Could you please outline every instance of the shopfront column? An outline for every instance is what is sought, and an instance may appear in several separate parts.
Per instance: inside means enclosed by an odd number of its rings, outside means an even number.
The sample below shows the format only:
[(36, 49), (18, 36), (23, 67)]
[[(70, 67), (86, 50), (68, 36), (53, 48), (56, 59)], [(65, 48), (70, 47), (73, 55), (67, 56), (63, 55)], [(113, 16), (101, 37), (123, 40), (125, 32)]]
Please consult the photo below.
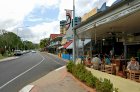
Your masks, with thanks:
[(92, 58), (92, 39), (91, 37), (90, 48), (90, 58)]
[(128, 45), (124, 44), (124, 57), (126, 60), (127, 56), (127, 46)]
[(83, 50), (82, 48), (83, 54), (84, 57), (84, 43), (85, 39), (83, 38), (80, 40), (83, 41), (83, 45), (82, 43), (83, 46)]

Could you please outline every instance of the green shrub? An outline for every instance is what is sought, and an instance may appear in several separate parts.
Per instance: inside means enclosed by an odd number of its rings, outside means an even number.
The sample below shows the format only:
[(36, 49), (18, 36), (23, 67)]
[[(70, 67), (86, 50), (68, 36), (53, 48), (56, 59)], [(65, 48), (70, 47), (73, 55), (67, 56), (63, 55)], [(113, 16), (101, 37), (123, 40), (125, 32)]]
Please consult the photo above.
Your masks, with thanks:
[(75, 76), (82, 81), (85, 82), (85, 79), (86, 75), (85, 75), (87, 71), (85, 68), (85, 66), (81, 64), (77, 64), (75, 67), (74, 69), (73, 67), (73, 72), (74, 76)]
[(85, 80), (87, 85), (91, 87), (95, 87), (95, 86), (97, 79), (96, 77), (92, 75), (91, 71), (87, 71), (85, 75)]
[(117, 88), (113, 88), (113, 84), (109, 81), (111, 80), (106, 79), (102, 80), (104, 79), (99, 79), (92, 75), (91, 71), (88, 71), (83, 64), (79, 64), (75, 65), (73, 61), (69, 61), (66, 67), (67, 67), (67, 71), (71, 73), (77, 78), (83, 82), (84, 82), (89, 86), (94, 88), (95, 86), (97, 91), (98, 92), (114, 92), (112, 91), (118, 92), (118, 89)]
[(109, 81), (111, 80), (106, 79), (102, 80), (101, 78), (100, 80), (96, 81), (96, 88), (97, 92), (113, 92), (113, 84)]
[(72, 73), (72, 67), (73, 69), (75, 65), (73, 61), (69, 61), (66, 66), (67, 67), (67, 71), (71, 73)]
[(113, 90), (114, 92), (118, 92), (118, 88), (114, 88)]

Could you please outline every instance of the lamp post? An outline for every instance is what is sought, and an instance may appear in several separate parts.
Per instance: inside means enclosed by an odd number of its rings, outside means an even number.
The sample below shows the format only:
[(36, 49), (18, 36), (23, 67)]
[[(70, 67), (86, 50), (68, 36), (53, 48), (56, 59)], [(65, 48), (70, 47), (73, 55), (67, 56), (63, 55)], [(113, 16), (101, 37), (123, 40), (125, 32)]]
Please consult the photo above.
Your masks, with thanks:
[(74, 27), (75, 27), (75, 0), (73, 0), (73, 43), (74, 41), (73, 48), (73, 60), (75, 63), (76, 57), (76, 39)]

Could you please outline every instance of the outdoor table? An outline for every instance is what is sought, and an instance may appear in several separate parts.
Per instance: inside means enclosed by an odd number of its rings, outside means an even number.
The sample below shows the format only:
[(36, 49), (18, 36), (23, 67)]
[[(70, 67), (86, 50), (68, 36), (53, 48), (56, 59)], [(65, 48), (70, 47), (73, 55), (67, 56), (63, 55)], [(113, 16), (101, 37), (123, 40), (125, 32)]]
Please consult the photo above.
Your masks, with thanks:
[(105, 65), (105, 72), (111, 74), (113, 73), (113, 66), (111, 65)]

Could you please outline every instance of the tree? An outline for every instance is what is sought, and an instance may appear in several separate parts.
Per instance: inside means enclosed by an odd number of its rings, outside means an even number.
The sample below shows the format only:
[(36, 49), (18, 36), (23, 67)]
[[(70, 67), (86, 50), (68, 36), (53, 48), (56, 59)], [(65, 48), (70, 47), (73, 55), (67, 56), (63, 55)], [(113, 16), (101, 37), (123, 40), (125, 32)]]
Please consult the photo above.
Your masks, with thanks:
[(6, 48), (6, 50), (17, 49), (21, 48), (22, 47), (22, 43), (21, 38), (12, 32), (5, 32), (7, 33), (3, 33), (3, 39), (4, 37), (3, 41)]
[(2, 29), (1, 31), (0, 29), (0, 54), (4, 54), (6, 50), (7, 51), (10, 52), (16, 49), (25, 50), (34, 49), (38, 47), (38, 44), (34, 44), (30, 41), (22, 41), (20, 37), (15, 34), (16, 33), (5, 31), (7, 30)]
[(0, 31), (0, 53), (3, 54), (4, 54), (6, 50), (9, 52), (10, 52), (16, 49), (21, 48), (23, 44), (22, 43), (21, 38), (14, 33), (13, 32), (9, 32), (3, 29), (1, 30)]
[(49, 38), (43, 38), (45, 39), (41, 39), (40, 42), (40, 48), (45, 48), (49, 41)]
[(23, 41), (24, 48), (25, 50), (38, 49), (38, 44), (35, 44), (30, 41)]

